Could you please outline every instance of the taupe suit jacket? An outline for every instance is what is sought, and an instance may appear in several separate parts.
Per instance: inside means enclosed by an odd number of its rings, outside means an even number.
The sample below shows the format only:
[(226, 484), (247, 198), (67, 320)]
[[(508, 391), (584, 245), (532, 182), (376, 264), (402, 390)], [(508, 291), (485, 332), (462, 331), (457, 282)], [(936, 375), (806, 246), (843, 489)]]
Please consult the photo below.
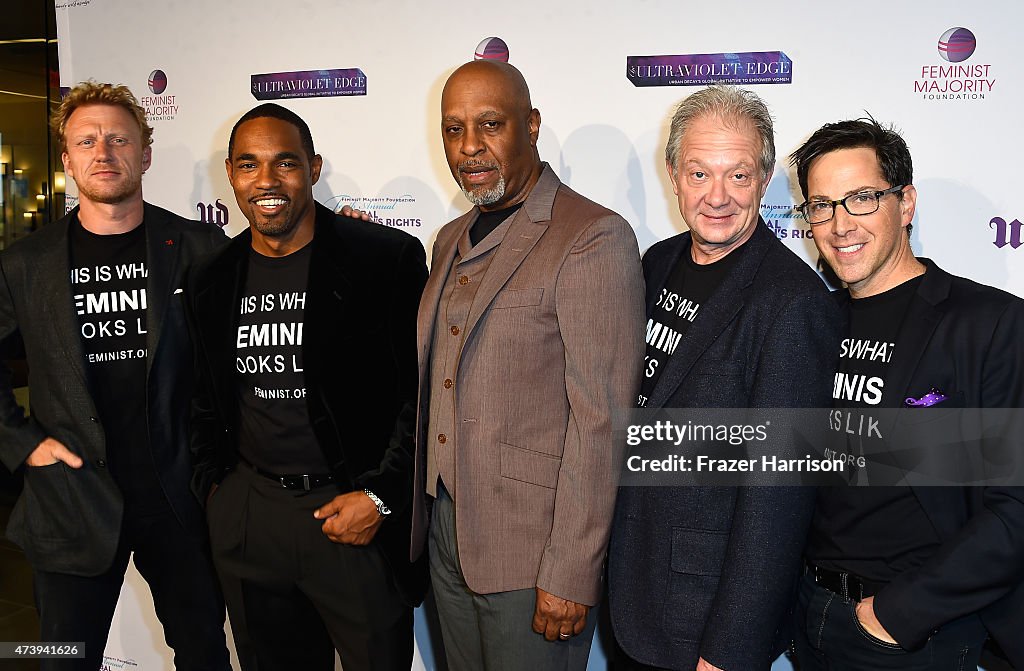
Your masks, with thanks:
[[(480, 594), (538, 587), (561, 597), (592, 606), (598, 602), (623, 446), (611, 433), (613, 411), (634, 406), (644, 351), (644, 284), (635, 234), (623, 218), (563, 186), (548, 165), (510, 225), (481, 282), (461, 333), (455, 379), (455, 469), (457, 484), (455, 515), (461, 567), (469, 588)], [(446, 225), (438, 234), (418, 317), (419, 390), (412, 551), (414, 558), (422, 552), (429, 521), (425, 479), (429, 420), (431, 342), (442, 289), (456, 254), (458, 241), (480, 214), (476, 208)]]

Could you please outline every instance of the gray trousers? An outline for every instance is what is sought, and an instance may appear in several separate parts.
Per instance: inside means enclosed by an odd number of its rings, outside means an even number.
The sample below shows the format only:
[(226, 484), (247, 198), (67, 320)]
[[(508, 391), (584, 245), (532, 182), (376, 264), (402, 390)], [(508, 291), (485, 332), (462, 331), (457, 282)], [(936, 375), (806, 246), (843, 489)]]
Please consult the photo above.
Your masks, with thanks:
[(447, 491), (439, 485), (439, 498), (434, 501), (429, 542), (430, 575), (439, 617), (443, 641), (450, 671), (586, 671), (597, 616), (596, 607), (589, 610), (584, 631), (565, 641), (549, 641), (532, 630), (532, 620), (535, 608), (536, 593), (534, 588), (491, 594), (475, 594), (466, 584), (460, 568), (454, 516), (454, 505)]

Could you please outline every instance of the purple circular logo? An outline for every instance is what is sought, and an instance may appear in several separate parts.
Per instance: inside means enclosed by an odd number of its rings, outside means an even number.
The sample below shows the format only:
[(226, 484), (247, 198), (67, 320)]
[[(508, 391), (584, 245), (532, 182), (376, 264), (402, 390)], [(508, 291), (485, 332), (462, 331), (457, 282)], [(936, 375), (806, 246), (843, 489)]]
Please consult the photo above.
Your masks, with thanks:
[(157, 69), (150, 73), (148, 81), (148, 85), (152, 93), (159, 95), (166, 90), (168, 81), (165, 73), (161, 70)]
[(509, 58), (509, 51), (505, 42), (500, 37), (488, 37), (479, 43), (475, 51), (474, 60), (487, 59), (491, 59), (508, 62)]
[(938, 51), (941, 57), (947, 61), (957, 63), (967, 60), (974, 52), (976, 48), (976, 39), (974, 35), (969, 29), (961, 27), (953, 27), (943, 33), (938, 42)]

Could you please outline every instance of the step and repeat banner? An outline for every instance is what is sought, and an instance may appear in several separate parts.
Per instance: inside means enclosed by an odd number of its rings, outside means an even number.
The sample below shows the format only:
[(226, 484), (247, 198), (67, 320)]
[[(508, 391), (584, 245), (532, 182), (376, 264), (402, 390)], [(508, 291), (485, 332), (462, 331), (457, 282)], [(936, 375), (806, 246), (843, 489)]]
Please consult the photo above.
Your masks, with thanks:
[[(816, 1), (727, 5), (688, 0), (521, 2), (510, 5), (458, 5), (410, 0), (326, 2), (252, 0), (240, 2), (101, 0), (56, 0), (62, 88), (90, 78), (129, 85), (147, 111), (154, 129), (153, 164), (143, 180), (146, 200), (236, 234), (246, 226), (225, 176), (224, 162), (230, 129), (239, 116), (262, 101), (274, 101), (293, 109), (308, 122), (325, 167), (314, 191), (317, 200), (336, 209), (348, 204), (366, 211), (378, 222), (416, 235), (429, 251), (438, 228), (469, 208), (448, 171), (440, 138), (439, 101), (443, 83), (457, 65), (477, 57), (505, 58), (524, 73), (541, 116), (540, 155), (573, 189), (621, 213), (635, 228), (641, 249), (684, 230), (664, 167), (663, 152), (674, 103), (707, 83), (726, 80), (753, 89), (766, 100), (775, 116), (779, 160), (761, 214), (781, 239), (812, 265), (818, 261), (808, 227), (792, 210), (803, 199), (786, 156), (824, 122), (870, 115), (900, 128), (912, 151), (919, 201), (913, 232), (914, 250), (952, 271), (1024, 296), (1022, 237), (1024, 194), (1019, 186), (1024, 142), (1018, 123), (1024, 103), (1024, 63), (1011, 27), (1024, 24), (1024, 6), (1015, 1), (904, 3), (864, 0), (853, 5)], [(144, 584), (133, 571), (127, 581), (108, 648), (108, 668), (152, 671), (172, 667)], [(435, 668), (424, 617), (418, 619), (416, 668)], [(598, 646), (590, 667), (603, 670), (605, 657)]]

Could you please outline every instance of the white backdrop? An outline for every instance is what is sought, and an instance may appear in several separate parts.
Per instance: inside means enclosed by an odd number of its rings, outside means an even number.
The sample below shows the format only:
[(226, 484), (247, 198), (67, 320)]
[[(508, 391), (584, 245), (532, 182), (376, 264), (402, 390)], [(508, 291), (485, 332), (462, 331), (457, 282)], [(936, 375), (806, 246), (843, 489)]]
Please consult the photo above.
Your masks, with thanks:
[[(1018, 126), (1024, 95), (1021, 59), (1009, 28), (1024, 21), (1024, 6), (1014, 0), (916, 3), (862, 0), (855, 5), (819, 1), (726, 5), (687, 0), (520, 2), (510, 5), (463, 5), (419, 0), (323, 2), (252, 0), (240, 2), (101, 0), (56, 0), (62, 87), (90, 78), (128, 85), (154, 114), (154, 161), (145, 178), (145, 199), (185, 215), (225, 225), (232, 235), (245, 227), (222, 168), (229, 131), (237, 117), (260, 102), (253, 96), (251, 75), (358, 68), (365, 77), (365, 94), (278, 100), (307, 120), (326, 167), (314, 191), (318, 200), (335, 207), (350, 203), (421, 238), (428, 250), (439, 227), (468, 207), (449, 174), (440, 141), (438, 106), (443, 81), (486, 37), (498, 36), (507, 44), (511, 61), (524, 73), (542, 117), (540, 154), (572, 188), (619, 212), (634, 225), (642, 248), (683, 230), (662, 159), (672, 105), (695, 88), (683, 86), (635, 87), (627, 77), (627, 57), (781, 51), (792, 61), (792, 83), (751, 85), (775, 113), (779, 164), (761, 212), (787, 243), (812, 264), (816, 257), (804, 223), (791, 217), (790, 207), (802, 199), (785, 157), (822, 123), (871, 114), (902, 129), (914, 156), (919, 200), (913, 240), (915, 251), (950, 270), (1022, 295), (1024, 271), (1018, 261), (1024, 207), (1018, 182), (1024, 142)], [(111, 668), (170, 668), (143, 584), (133, 575), (125, 591), (108, 650)], [(956, 26), (968, 29), (977, 42), (974, 52), (960, 64), (949, 63), (939, 54), (939, 38)], [(591, 667), (603, 668), (603, 657), (596, 655)]]

